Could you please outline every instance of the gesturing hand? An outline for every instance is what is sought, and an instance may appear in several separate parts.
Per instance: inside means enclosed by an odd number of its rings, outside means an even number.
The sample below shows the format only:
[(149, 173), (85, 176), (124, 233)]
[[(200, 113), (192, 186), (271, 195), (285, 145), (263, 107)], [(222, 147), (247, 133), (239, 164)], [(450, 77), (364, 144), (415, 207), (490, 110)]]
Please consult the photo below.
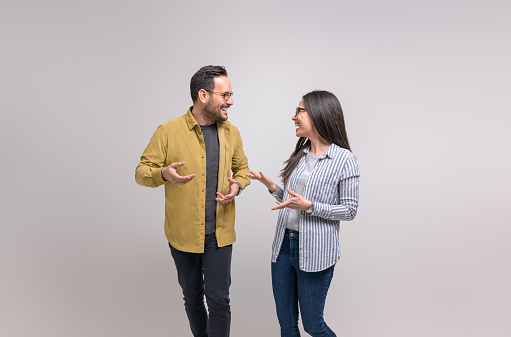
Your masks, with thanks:
[(225, 196), (218, 192), (215, 193), (219, 196), (219, 197), (215, 199), (217, 201), (221, 203), (227, 203), (232, 201), (237, 194), (239, 189), (239, 187), (235, 180), (231, 178), (228, 178), (229, 184), (229, 193), (225, 195)]
[(258, 173), (253, 171), (250, 171), (250, 173), (245, 173), (245, 175), (251, 179), (260, 181), (262, 183), (267, 187), (269, 191), (273, 193), (277, 190), (277, 186), (274, 184), (272, 180), (267, 177), (260, 171)]
[(195, 174), (191, 174), (186, 176), (180, 176), (177, 172), (177, 168), (185, 165), (184, 161), (180, 162), (176, 162), (171, 164), (166, 167), (163, 168), (161, 172), (164, 179), (171, 182), (176, 185), (182, 185), (186, 184), (192, 180), (196, 175)]
[(281, 203), (277, 202), (278, 206), (277, 206), (271, 209), (274, 210), (280, 209), (288, 207), (287, 208), (298, 210), (307, 210), (312, 204), (312, 202), (306, 199), (302, 196), (294, 192), (289, 189), (287, 189), (287, 191), (292, 197)]

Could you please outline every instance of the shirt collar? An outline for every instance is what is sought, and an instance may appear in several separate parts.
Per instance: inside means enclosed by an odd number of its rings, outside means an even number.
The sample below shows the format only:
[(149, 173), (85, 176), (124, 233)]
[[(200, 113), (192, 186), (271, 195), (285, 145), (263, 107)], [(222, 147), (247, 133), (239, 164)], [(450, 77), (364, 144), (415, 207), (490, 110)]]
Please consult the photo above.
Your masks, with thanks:
[[(332, 143), (326, 151), (319, 157), (322, 159), (326, 157), (330, 158), (330, 160), (333, 156), (334, 152), (334, 144)], [(303, 151), (304, 153), (308, 154), (310, 149), (310, 147), (306, 147)]]
[(198, 125), (193, 116), (191, 110), (192, 112), (192, 107), (190, 107), (187, 112), (185, 116), (186, 116), (186, 121), (189, 131), (190, 131), (195, 127), (197, 126), (198, 128)]
[[(198, 123), (196, 121), (193, 116), (192, 111), (193, 106), (191, 106), (188, 110), (185, 116), (187, 125), (190, 132), (193, 128), (198, 127), (200, 130), (200, 127)], [(229, 123), (226, 121), (217, 121), (216, 124), (219, 125), (225, 125), (226, 128), (229, 129)]]

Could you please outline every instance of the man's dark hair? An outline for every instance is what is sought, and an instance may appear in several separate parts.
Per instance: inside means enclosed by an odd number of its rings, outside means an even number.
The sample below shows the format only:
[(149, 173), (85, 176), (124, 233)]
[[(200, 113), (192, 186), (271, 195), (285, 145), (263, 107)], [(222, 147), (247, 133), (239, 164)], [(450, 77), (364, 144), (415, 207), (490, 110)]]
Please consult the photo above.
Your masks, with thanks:
[(209, 91), (212, 91), (214, 88), (214, 78), (221, 76), (228, 76), (225, 67), (219, 66), (208, 65), (201, 68), (192, 76), (190, 83), (190, 92), (193, 103), (195, 103), (198, 97), (198, 92), (202, 89)]

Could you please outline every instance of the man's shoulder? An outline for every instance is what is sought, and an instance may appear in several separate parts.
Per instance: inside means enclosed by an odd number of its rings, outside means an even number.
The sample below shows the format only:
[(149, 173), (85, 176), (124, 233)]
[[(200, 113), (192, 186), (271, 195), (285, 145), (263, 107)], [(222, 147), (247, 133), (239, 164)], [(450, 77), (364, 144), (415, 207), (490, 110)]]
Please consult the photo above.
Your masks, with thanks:
[(230, 121), (222, 121), (221, 124), (224, 128), (236, 133), (239, 134), (239, 131), (237, 127), (233, 125)]
[(164, 128), (165, 129), (171, 128), (180, 127), (183, 125), (186, 125), (186, 114), (179, 117), (171, 119), (161, 124), (160, 127)]

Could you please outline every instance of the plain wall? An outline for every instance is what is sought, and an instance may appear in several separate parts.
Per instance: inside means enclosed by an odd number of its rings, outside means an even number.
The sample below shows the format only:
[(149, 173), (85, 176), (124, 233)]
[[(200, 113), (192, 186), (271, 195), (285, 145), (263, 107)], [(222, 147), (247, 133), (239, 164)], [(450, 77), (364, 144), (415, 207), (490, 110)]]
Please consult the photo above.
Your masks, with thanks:
[[(275, 179), (296, 143), (292, 115), (302, 95), (317, 88), (334, 92), (343, 104), (349, 138), (361, 169), (360, 206), (356, 220), (341, 224), (342, 258), (336, 267), (325, 310), (325, 320), (339, 336), (437, 337), (509, 336), (511, 227), (509, 209), (511, 181), (510, 136), (511, 21), (508, 1), (373, 1), (113, 1), (2, 1), (0, 8), (1, 289), (0, 300), (0, 333), (4, 336), (190, 336), (181, 293), (163, 230), (164, 210), (163, 187), (152, 189), (135, 184), (135, 167), (157, 125), (184, 114), (190, 105), (189, 79), (201, 66), (211, 64), (226, 66), (234, 93), (234, 105), (229, 111), (229, 120), (240, 129), (251, 169), (260, 170)], [(277, 213), (270, 210), (275, 201), (256, 181), (237, 198), (237, 241), (234, 246), (231, 295), (233, 336), (275, 336), (279, 335), (270, 282), (270, 253)]]

